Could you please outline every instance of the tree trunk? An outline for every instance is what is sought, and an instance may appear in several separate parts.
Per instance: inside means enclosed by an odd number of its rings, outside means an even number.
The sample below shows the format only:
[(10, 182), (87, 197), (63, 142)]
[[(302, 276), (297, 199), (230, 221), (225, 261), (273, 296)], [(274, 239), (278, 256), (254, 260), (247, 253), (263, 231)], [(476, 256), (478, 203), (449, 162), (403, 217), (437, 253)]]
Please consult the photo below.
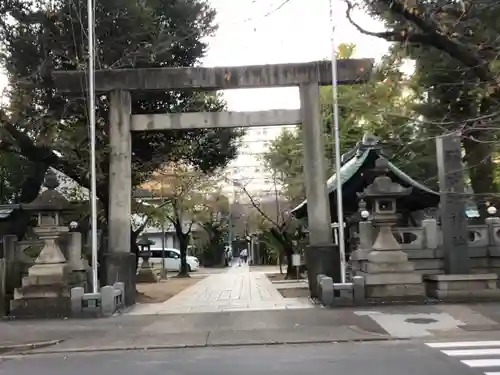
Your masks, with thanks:
[(280, 252), (280, 274), (283, 274), (282, 265), (282, 261), (283, 253), (286, 257), (287, 261), (287, 269), (285, 278), (287, 279), (292, 278), (295, 273), (293, 263), (293, 246), (292, 242), (287, 233), (283, 231), (279, 231), (273, 228), (269, 231), (273, 236), (280, 244), (282, 248)]
[(181, 230), (183, 229), (181, 224), (176, 223), (175, 227), (177, 235), (179, 239), (180, 251), (180, 269), (177, 277), (189, 277), (189, 271), (186, 256), (187, 256), (188, 236)]
[(293, 248), (291, 244), (287, 244), (284, 246), (284, 250), (287, 260), (287, 266), (286, 279), (292, 279), (296, 277), (296, 271), (294, 266), (293, 265)]

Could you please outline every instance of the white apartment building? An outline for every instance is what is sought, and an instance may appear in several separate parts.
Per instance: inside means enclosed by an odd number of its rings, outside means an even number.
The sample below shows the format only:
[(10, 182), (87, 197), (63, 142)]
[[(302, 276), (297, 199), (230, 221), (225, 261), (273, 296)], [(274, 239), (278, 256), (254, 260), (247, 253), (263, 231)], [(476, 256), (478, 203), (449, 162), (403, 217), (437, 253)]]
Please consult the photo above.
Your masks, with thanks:
[(270, 195), (274, 195), (274, 182), (272, 174), (266, 167), (262, 159), (264, 153), (269, 150), (270, 142), (279, 136), (283, 130), (296, 128), (293, 124), (292, 126), (278, 126), (256, 127), (248, 128), (242, 140), (242, 145), (238, 151), (238, 155), (227, 167), (225, 173), (226, 181), (223, 185), (223, 191), (225, 195), (232, 198), (231, 200), (240, 202), (248, 200), (247, 196), (240, 186), (244, 186), (247, 192), (254, 197), (264, 197)]

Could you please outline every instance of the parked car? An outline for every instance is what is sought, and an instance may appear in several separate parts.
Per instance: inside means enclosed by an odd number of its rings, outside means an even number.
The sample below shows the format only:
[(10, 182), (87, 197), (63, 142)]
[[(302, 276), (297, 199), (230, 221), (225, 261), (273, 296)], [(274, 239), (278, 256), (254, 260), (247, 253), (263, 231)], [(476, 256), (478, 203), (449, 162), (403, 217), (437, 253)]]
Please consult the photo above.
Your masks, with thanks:
[[(165, 248), (165, 269), (168, 271), (180, 271), (180, 250), (172, 248)], [(161, 267), (162, 259), (162, 249), (152, 248), (151, 251), (152, 255), (149, 260), (150, 264), (155, 264)], [(190, 272), (199, 270), (199, 262), (198, 258), (193, 256), (187, 255), (186, 258), (189, 273)], [(138, 264), (142, 263), (142, 259), (140, 259)]]

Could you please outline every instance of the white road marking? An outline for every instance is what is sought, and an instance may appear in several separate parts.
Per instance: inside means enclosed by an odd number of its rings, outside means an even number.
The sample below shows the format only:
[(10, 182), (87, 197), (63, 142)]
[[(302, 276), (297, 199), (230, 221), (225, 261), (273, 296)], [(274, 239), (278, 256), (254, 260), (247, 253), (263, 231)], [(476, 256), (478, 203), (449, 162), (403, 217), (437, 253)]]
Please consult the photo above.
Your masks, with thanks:
[(462, 360), (461, 362), (472, 368), (485, 367), (493, 367), (500, 366), (500, 359), (477, 359), (473, 360)]
[[(471, 368), (482, 368), (490, 370), (489, 372), (484, 372), (483, 375), (500, 375), (500, 371), (494, 371), (500, 369), (500, 341), (465, 341), (463, 342), (438, 342), (426, 343), (425, 345), (431, 348), (437, 349), (444, 354), (451, 357), (459, 357), (461, 358), (468, 357), (468, 359), (461, 359), (460, 362)], [(493, 358), (486, 358), (478, 359), (478, 357), (487, 357), (490, 356)]]
[(500, 341), (470, 341), (468, 342), (440, 342), (426, 343), (426, 345), (432, 348), (453, 348), (474, 347), (481, 347), (496, 346), (500, 346)]
[(452, 350), (444, 350), (441, 352), (449, 356), (483, 356), (500, 355), (500, 348), (489, 348), (485, 349), (474, 349)]

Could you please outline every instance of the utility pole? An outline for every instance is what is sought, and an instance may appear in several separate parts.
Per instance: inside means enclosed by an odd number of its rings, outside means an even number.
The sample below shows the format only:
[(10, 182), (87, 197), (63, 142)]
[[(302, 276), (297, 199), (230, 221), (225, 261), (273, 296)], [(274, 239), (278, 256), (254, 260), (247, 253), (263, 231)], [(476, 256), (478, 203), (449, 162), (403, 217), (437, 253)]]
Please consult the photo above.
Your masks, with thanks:
[(233, 173), (233, 169), (231, 169), (231, 200), (229, 206), (228, 230), (228, 245), (230, 249), (232, 254), (233, 254), (233, 249), (232, 245), (233, 239), (233, 222), (232, 217), (233, 207), (233, 203), (235, 199), (234, 178)]
[(333, 137), (335, 145), (335, 150), (334, 154), (335, 158), (336, 180), (337, 213), (338, 233), (338, 245), (340, 260), (341, 283), (346, 283), (346, 270), (345, 247), (344, 216), (343, 206), (342, 181), (340, 177), (341, 162), (340, 139), (339, 113), (338, 98), (337, 65), (337, 51), (335, 37), (336, 27), (333, 14), (333, 7), (332, 0), (329, 0), (330, 13), (330, 20), (332, 27), (331, 39), (332, 51), (332, 86), (333, 108), (332, 114), (333, 118)]
[(92, 271), (92, 283), (93, 293), (98, 293), (99, 289), (98, 280), (98, 263), (97, 258), (98, 254), (97, 233), (97, 208), (96, 185), (96, 143), (95, 94), (95, 70), (94, 66), (95, 58), (95, 39), (94, 35), (95, 31), (94, 6), (93, 0), (87, 0), (88, 14), (88, 82), (89, 100), (88, 107), (90, 147), (90, 158), (91, 202), (91, 227)]
[[(167, 270), (165, 266), (165, 220), (162, 214), (161, 219), (161, 230), (162, 236), (161, 240), (162, 248), (162, 263), (161, 268), (160, 277), (163, 281), (167, 279)], [(163, 185), (163, 180), (160, 183), (160, 198), (162, 210), (164, 209)]]

